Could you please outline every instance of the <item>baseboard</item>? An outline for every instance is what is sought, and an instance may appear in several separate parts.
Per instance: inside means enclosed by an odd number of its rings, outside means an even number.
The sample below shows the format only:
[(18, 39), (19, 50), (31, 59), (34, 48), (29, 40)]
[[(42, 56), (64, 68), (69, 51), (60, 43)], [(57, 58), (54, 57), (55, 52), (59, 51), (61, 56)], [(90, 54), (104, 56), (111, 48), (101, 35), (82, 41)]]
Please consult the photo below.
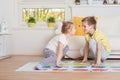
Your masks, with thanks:
[(120, 60), (120, 58), (107, 58), (107, 60)]
[(9, 55), (5, 56), (1, 56), (0, 59), (0, 60), (12, 57)]
[(33, 52), (29, 53), (14, 53), (11, 55), (44, 55), (42, 53), (38, 52)]

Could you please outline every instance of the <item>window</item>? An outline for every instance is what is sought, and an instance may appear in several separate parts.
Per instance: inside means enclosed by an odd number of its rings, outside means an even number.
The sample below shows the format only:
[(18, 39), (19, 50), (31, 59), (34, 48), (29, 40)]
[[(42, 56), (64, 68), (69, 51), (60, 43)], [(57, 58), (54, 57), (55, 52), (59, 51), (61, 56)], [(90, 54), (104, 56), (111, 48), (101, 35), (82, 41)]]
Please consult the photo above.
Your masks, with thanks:
[(63, 8), (22, 8), (22, 20), (23, 22), (27, 22), (28, 18), (31, 16), (36, 17), (34, 18), (38, 21), (36, 22), (46, 21), (48, 17), (53, 16), (55, 17), (56, 21), (64, 21), (65, 19), (65, 9)]
[(31, 17), (35, 17), (36, 21), (37, 21), (36, 26), (37, 27), (47, 26), (47, 22), (46, 22), (48, 17), (53, 16), (54, 16), (57, 22), (62, 21), (64, 21), (69, 20), (67, 19), (72, 17), (66, 17), (66, 15), (71, 15), (68, 13), (70, 13), (68, 9), (69, 8), (66, 4), (65, 6), (65, 0), (56, 0), (58, 1), (54, 0), (50, 1), (51, 0), (19, 0), (19, 2), (15, 2), (18, 4), (16, 5), (18, 8), (18, 12), (16, 9), (16, 16), (19, 17), (15, 19), (18, 19), (17, 23), (21, 26), (27, 27), (28, 26), (27, 22), (29, 18), (29, 17), (33, 16)]

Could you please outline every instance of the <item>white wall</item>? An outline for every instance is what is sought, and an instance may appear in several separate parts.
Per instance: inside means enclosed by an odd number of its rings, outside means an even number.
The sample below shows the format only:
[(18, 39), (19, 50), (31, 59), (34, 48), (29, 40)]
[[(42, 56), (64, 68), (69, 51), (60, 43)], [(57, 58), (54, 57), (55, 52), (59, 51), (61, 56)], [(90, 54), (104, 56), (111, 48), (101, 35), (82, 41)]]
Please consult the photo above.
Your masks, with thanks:
[[(52, 36), (56, 34), (54, 34), (54, 29), (45, 28), (45, 29), (38, 28), (39, 27), (41, 27), (41, 26), (37, 26), (37, 28), (35, 28), (32, 29), (31, 27), (31, 29), (26, 27), (24, 29), (24, 26), (19, 25), (19, 19), (20, 13), (18, 13), (20, 8), (18, 4), (23, 4), (17, 1), (15, 1), (16, 5), (15, 3), (15, 14), (16, 12), (15, 18), (16, 16), (15, 21), (15, 25), (13, 25), (12, 36), (13, 34), (13, 54), (16, 55), (32, 55), (41, 54), (43, 50), (43, 49), (47, 43), (49, 39), (51, 39)], [(73, 0), (69, 1), (71, 0), (63, 0), (64, 2), (59, 4), (59, 5), (63, 5), (64, 4), (66, 5), (63, 6), (67, 6), (66, 12), (67, 18), (66, 16), (66, 20), (71, 20), (71, 15), (70, 10), (68, 5), (73, 3)], [(41, 7), (42, 6), (58, 6), (58, 4), (48, 4), (52, 2), (48, 0), (46, 1), (44, 1), (44, 0), (40, 2), (36, 0), (37, 2), (36, 4), (38, 5), (38, 2)], [(36, 1), (31, 0), (31, 1), (32, 2), (27, 4), (31, 5)], [(24, 1), (26, 2), (28, 0), (21, 0), (21, 1), (25, 2)], [(56, 3), (56, 2), (58, 3), (58, 1), (54, 2)], [(47, 26), (43, 26), (42, 27), (46, 27)], [(64, 3), (69, 3), (67, 4)], [(49, 5), (46, 5), (47, 4)]]
[[(24, 27), (24, 26), (19, 25), (19, 15), (20, 17), (19, 10), (19, 5), (18, 5), (20, 0), (3, 0), (2, 3), (0, 3), (3, 7), (0, 7), (0, 17), (6, 15), (8, 16), (4, 16), (7, 18), (10, 28), (12, 28), (12, 33), (13, 45), (10, 47), (13, 47), (13, 50), (12, 54), (17, 55), (22, 55), (41, 54), (43, 49), (47, 43), (50, 38), (51, 40), (51, 38), (54, 34), (54, 29), (47, 29), (49, 28), (42, 29), (38, 28), (40, 29), (34, 28), (33, 29), (27, 28), (21, 28)], [(71, 19), (72, 15), (70, 11), (71, 11), (71, 10), (69, 5), (73, 5), (74, 0), (66, 0), (65, 3), (66, 6), (68, 6), (66, 18), (66, 20), (73, 20)], [(87, 9), (89, 10), (83, 10), (84, 8), (79, 11), (80, 14), (88, 15), (91, 10)], [(111, 11), (110, 10), (110, 14), (112, 14), (116, 15), (118, 13)], [(106, 14), (106, 12), (105, 11), (101, 12), (102, 11), (96, 13), (102, 14)], [(119, 7), (117, 7), (117, 9), (115, 8), (118, 12), (120, 12)], [(78, 14), (78, 11), (76, 11), (74, 12)], [(116, 40), (112, 40), (113, 43)], [(97, 7), (96, 5), (96, 8), (97, 9), (100, 9), (98, 8)], [(71, 46), (69, 47), (73, 48), (75, 45), (73, 47)], [(49, 0), (47, 1), (49, 2), (50, 2)], [(47, 2), (45, 3), (48, 4)], [(75, 37), (74, 40), (75, 42)], [(81, 7), (80, 5), (79, 7)], [(2, 11), (2, 15), (1, 13)], [(56, 5), (57, 7), (57, 4)]]
[(43, 49), (46, 45), (47, 43), (45, 42), (48, 42), (51, 38), (51, 36), (52, 38), (54, 34), (54, 30), (52, 29), (42, 29), (44, 30), (37, 29), (39, 30), (33, 29), (26, 29), (28, 30), (23, 29), (19, 30), (21, 29), (16, 30), (16, 28), (13, 32), (13, 41), (14, 39), (13, 43), (13, 47), (14, 53), (12, 54), (16, 54), (29, 55), (34, 55), (42, 53)]
[(12, 26), (14, 22), (13, 20), (14, 12), (14, 0), (9, 0), (11, 1), (5, 0), (3, 0), (0, 4), (1, 8), (0, 6), (0, 19), (4, 18), (7, 22), (8, 24), (8, 26)]
[[(0, 7), (0, 24), (3, 19), (7, 22), (9, 29), (10, 31), (14, 24), (14, 18), (13, 20), (14, 12), (14, 0), (3, 0), (2, 2), (1, 0)], [(9, 37), (5, 39), (7, 40), (4, 41), (8, 41), (4, 44), (7, 44), (9, 43), (9, 45), (3, 45), (6, 47), (4, 48), (8, 48), (3, 50), (5, 50), (5, 53), (9, 53), (7, 52), (12, 53), (12, 46), (13, 48), (11, 38), (12, 36), (11, 35), (9, 36), (6, 35), (6, 37)], [(11, 47), (10, 48), (10, 46), (11, 46)]]
[[(4, 4), (0, 3), (1, 7), (0, 8), (0, 17), (2, 17), (2, 13), (3, 9), (2, 10), (3, 5)], [(0, 19), (0, 21), (1, 21), (1, 20)]]

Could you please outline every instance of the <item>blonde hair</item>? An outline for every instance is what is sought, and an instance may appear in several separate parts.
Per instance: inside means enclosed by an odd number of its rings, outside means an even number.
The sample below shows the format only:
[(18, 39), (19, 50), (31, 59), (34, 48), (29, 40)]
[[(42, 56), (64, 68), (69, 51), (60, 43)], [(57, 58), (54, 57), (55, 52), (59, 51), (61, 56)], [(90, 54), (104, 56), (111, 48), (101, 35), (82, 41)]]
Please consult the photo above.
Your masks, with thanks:
[(94, 17), (95, 16), (89, 16), (84, 18), (83, 17), (82, 22), (87, 22), (88, 25), (94, 25), (94, 29), (96, 29), (96, 25), (97, 23)]
[(63, 22), (61, 33), (62, 32), (63, 33), (67, 33), (67, 30), (70, 29), (70, 28), (73, 23), (74, 22), (67, 21)]

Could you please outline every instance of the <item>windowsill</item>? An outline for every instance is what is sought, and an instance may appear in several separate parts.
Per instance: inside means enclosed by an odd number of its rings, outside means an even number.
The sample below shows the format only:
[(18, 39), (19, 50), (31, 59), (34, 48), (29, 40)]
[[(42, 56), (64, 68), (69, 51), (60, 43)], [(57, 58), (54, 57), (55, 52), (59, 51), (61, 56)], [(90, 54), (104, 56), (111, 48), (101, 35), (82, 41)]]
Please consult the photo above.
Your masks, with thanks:
[(27, 23), (24, 22), (19, 25), (18, 26), (20, 27), (14, 27), (11, 29), (16, 30), (54, 30), (58, 27), (61, 26), (61, 22), (56, 22), (54, 25), (54, 27), (49, 27), (47, 23), (45, 22), (40, 22), (42, 23), (37, 22), (34, 27), (29, 27)]
[(40, 27), (34, 26), (36, 27), (14, 27), (13, 30), (54, 30), (55, 28), (54, 27), (52, 28), (46, 26), (42, 27)]

